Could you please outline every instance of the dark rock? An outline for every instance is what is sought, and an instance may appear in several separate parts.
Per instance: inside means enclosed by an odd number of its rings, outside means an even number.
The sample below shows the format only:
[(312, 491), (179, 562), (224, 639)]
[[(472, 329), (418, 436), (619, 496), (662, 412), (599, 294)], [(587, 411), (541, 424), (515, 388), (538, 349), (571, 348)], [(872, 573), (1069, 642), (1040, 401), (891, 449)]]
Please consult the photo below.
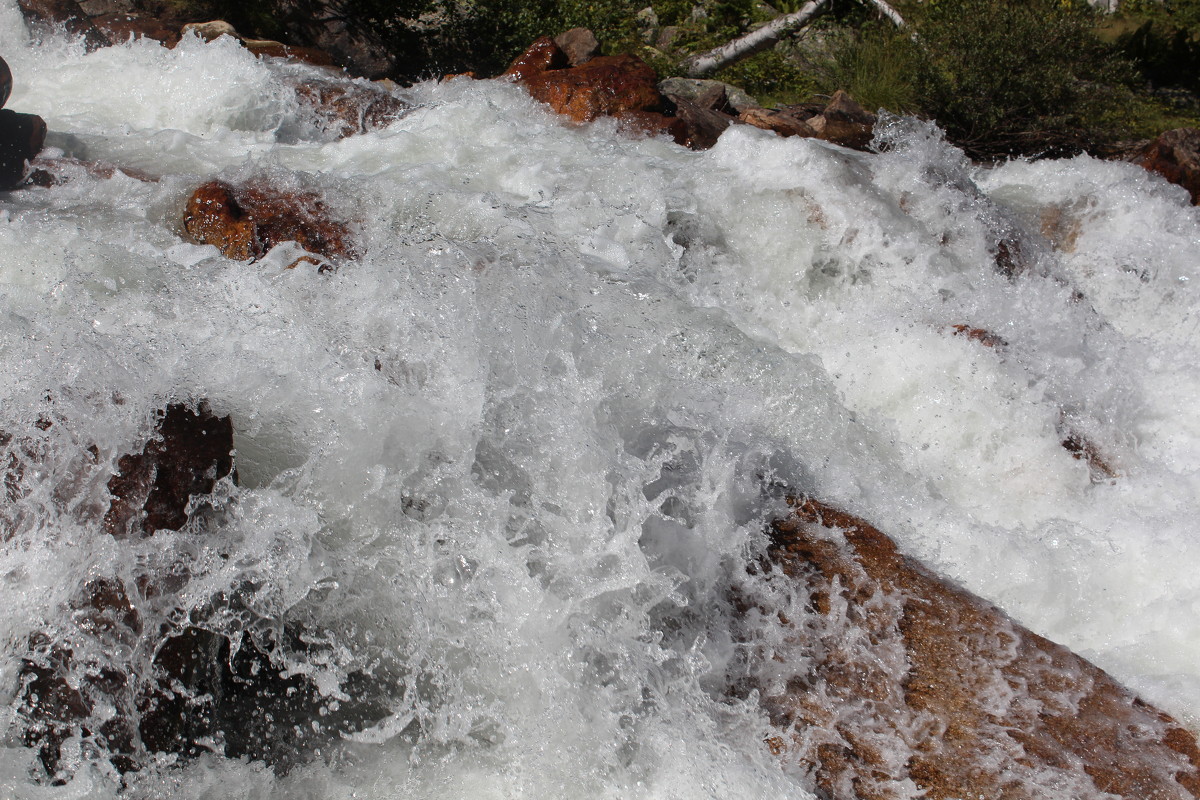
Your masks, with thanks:
[(47, 131), (45, 122), (39, 116), (18, 113), (8, 109), (0, 109), (0, 190), (12, 188), (20, 184), (25, 177), (26, 163), (40, 152), (44, 144)]
[(130, 536), (148, 537), (158, 530), (178, 530), (187, 522), (189, 504), (193, 497), (211, 494), (216, 481), (229, 475), (232, 470), (233, 428), (229, 417), (215, 417), (204, 403), (194, 410), (182, 404), (170, 404), (158, 422), (155, 435), (140, 453), (123, 455), (117, 463), (117, 472), (107, 484), (113, 499), (104, 520), (105, 531), (118, 538)]
[(1120, 473), (1108, 458), (1103, 455), (1100, 449), (1090, 438), (1062, 423), (1060, 427), (1061, 444), (1074, 458), (1084, 461), (1088, 466), (1091, 479), (1093, 483), (1104, 483), (1120, 477)]
[(807, 120), (807, 124), (816, 131), (819, 138), (851, 149), (865, 150), (872, 139), (875, 116), (866, 111), (842, 90), (838, 90), (833, 96), (820, 114)]
[(669, 117), (661, 113), (648, 111), (623, 111), (614, 115), (622, 132), (634, 138), (659, 136), (664, 135), (669, 136), (678, 144), (687, 146), (688, 138), (688, 129), (684, 121), (676, 117)]
[(238, 260), (256, 260), (282, 241), (294, 241), (310, 253), (328, 258), (352, 258), (356, 255), (347, 225), (331, 218), (321, 198), (312, 192), (282, 190), (266, 185), (254, 184), (238, 187), (219, 181), (210, 181), (197, 189), (188, 201), (184, 223), (189, 234), (202, 244), (214, 244), (226, 257)]
[(110, 46), (111, 42), (95, 25), (75, 0), (18, 0), (19, 7), (28, 25), (35, 31), (47, 32), (54, 29), (60, 29), (84, 39), (86, 48), (90, 51), (103, 47)]
[(295, 85), (296, 95), (301, 104), (312, 112), (321, 130), (341, 138), (383, 128), (409, 111), (409, 106), (389, 93), (371, 86), (365, 86), (347, 81), (326, 81), (308, 80)]
[(593, 33), (588, 28), (576, 27), (556, 36), (553, 41), (565, 54), (569, 66), (577, 67), (600, 55), (600, 44)]
[(682, 120), (687, 129), (686, 146), (696, 150), (704, 150), (713, 147), (722, 133), (733, 123), (732, 118), (715, 111), (704, 109), (683, 97), (667, 96), (675, 106), (675, 116)]
[(1078, 800), (1194, 798), (1200, 796), (1200, 754), (1194, 736), (1166, 714), (1144, 703), (1088, 661), (1020, 626), (994, 606), (939, 577), (900, 553), (889, 538), (865, 521), (812, 500), (792, 501), (794, 513), (771, 526), (771, 545), (762, 568), (768, 581), (798, 593), (811, 611), (794, 620), (760, 606), (754, 624), (777, 624), (788, 644), (771, 649), (769, 670), (779, 678), (757, 687), (774, 724), (788, 732), (769, 741), (770, 748), (807, 769), (814, 788), (830, 800), (985, 797), (1024, 800), (1069, 796)]
[(2, 108), (11, 94), (12, 82), (12, 76), (11, 71), (7, 63), (0, 57), (0, 108)]
[(1147, 169), (1184, 188), (1190, 193), (1193, 204), (1200, 205), (1200, 129), (1190, 128), (1181, 128), (1165, 132), (1148, 144), (1136, 158), (1135, 162)]

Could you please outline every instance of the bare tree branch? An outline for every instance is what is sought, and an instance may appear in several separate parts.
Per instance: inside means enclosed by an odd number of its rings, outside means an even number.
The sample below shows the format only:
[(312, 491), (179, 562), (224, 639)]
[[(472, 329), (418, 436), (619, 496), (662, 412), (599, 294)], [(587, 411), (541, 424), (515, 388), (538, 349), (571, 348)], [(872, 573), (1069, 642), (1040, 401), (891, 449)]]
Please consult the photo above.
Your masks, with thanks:
[[(721, 68), (773, 47), (786, 35), (806, 25), (828, 0), (810, 0), (803, 7), (793, 13), (782, 15), (756, 30), (709, 51), (691, 58), (687, 71), (689, 77), (697, 78), (706, 76)], [(904, 27), (906, 23), (897, 10), (884, 0), (866, 0), (898, 27)]]
[(687, 72), (689, 77), (698, 78), (712, 73), (722, 67), (773, 47), (785, 35), (807, 23), (828, 0), (810, 0), (796, 12), (786, 14), (747, 34), (691, 59)]

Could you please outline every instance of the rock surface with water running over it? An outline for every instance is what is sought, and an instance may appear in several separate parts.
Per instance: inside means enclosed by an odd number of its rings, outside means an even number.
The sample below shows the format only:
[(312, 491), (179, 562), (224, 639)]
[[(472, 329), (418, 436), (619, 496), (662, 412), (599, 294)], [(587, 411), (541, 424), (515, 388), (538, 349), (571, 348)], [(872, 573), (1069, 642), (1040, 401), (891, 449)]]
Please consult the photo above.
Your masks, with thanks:
[(774, 658), (794, 667), (779, 666), (773, 683), (757, 687), (773, 722), (787, 732), (769, 743), (789, 762), (802, 764), (819, 795), (834, 800), (901, 800), (918, 795), (934, 800), (971, 797), (1035, 800), (1052, 797), (1178, 800), (1200, 796), (1200, 755), (1194, 735), (1166, 714), (1145, 703), (1086, 660), (1022, 627), (993, 605), (945, 580), (899, 552), (890, 538), (865, 521), (814, 500), (792, 501), (794, 513), (773, 523), (765, 571), (776, 580), (793, 582), (813, 613), (803, 619), (772, 618), (769, 608), (753, 616), (755, 622), (780, 626), (788, 643)]
[(1149, 143), (1136, 158), (1135, 162), (1146, 168), (1183, 187), (1188, 191), (1194, 205), (1200, 205), (1200, 129), (1190, 128), (1181, 128), (1165, 132)]
[(261, 183), (236, 186), (222, 181), (210, 181), (197, 188), (188, 199), (184, 220), (185, 229), (198, 243), (215, 245), (226, 257), (236, 260), (256, 260), (281, 243), (288, 241), (295, 242), (315, 257), (351, 259), (355, 253), (349, 228), (346, 224), (332, 218), (322, 198), (316, 193), (300, 190), (287, 190)]

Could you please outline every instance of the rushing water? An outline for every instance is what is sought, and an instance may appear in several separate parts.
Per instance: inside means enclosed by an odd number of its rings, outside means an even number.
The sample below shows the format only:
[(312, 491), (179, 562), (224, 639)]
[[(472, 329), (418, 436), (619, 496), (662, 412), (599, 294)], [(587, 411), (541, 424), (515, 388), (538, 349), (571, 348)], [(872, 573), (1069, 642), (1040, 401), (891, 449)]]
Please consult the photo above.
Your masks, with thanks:
[[(52, 152), (139, 168), (162, 180), (88, 177), (0, 196), (0, 428), (38, 444), (36, 491), (20, 501), (18, 530), (0, 551), (0, 692), (6, 700), (0, 782), (5, 797), (603, 797), (810, 797), (767, 747), (764, 713), (725, 691), (731, 677), (754, 667), (731, 636), (728, 589), (780, 505), (764, 485), (785, 484), (869, 518), (926, 563), (999, 604), (1037, 632), (1070, 646), (1193, 727), (1200, 725), (1200, 484), (1200, 213), (1181, 191), (1131, 165), (1079, 159), (973, 167), (928, 124), (892, 118), (879, 127), (877, 155), (735, 127), (708, 153), (620, 137), (608, 120), (580, 127), (556, 118), (509, 84), (465, 80), (417, 85), (400, 93), (415, 109), (383, 130), (338, 141), (320, 135), (287, 87), (309, 68), (258, 61), (231, 41), (136, 42), (87, 54), (67, 39), (31, 45), (13, 0), (0, 3), (0, 49), (16, 77), (9, 108), (45, 117)], [(210, 756), (132, 773), (124, 790), (104, 759), (83, 756), (66, 786), (42, 784), (16, 719), (18, 672), (31, 632), (68, 630), (70, 599), (88, 577), (165, 573), (185, 561), (187, 575), (169, 613), (196, 614), (222, 593), (257, 587), (246, 601), (261, 618), (299, 620), (326, 638), (319, 663), (295, 663), (333, 696), (345, 675), (368, 668), (394, 682), (389, 718), (279, 777), (263, 765)], [(203, 398), (234, 421), (239, 484), (220, 482), (216, 514), (139, 542), (102, 536), (94, 520), (119, 454), (139, 450), (164, 404)], [(182, 204), (202, 180), (263, 178), (320, 191), (336, 216), (351, 221), (362, 257), (321, 275), (281, 247), (256, 264), (235, 263), (182, 235)], [(1092, 443), (1120, 476), (1094, 474), (1059, 444), (1070, 431)], [(1028, 267), (1012, 280), (995, 269), (999, 241)], [(956, 323), (989, 330), (1008, 344), (992, 348), (952, 332)], [(139, 653), (117, 648), (104, 657), (133, 664)], [(94, 443), (101, 463), (80, 459)]]

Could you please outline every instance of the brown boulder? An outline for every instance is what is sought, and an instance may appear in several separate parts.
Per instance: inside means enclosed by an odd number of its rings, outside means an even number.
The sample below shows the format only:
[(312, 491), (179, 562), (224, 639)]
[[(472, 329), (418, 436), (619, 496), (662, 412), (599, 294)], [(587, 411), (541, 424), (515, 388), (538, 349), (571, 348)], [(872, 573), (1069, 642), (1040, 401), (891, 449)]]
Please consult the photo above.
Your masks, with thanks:
[(356, 255), (348, 226), (331, 218), (321, 198), (316, 193), (284, 190), (259, 184), (236, 187), (221, 181), (210, 181), (197, 189), (188, 201), (184, 221), (187, 232), (199, 243), (215, 245), (226, 257), (237, 260), (256, 260), (282, 241), (294, 241), (309, 252), (321, 257), (349, 259)]
[(575, 67), (585, 63), (596, 57), (600, 54), (600, 43), (592, 32), (588, 28), (576, 27), (556, 36), (553, 41), (565, 55), (569, 66)]
[(290, 45), (271, 40), (241, 39), (243, 46), (252, 53), (260, 58), (265, 57), (281, 58), (320, 67), (335, 67), (335, 58), (328, 51), (315, 47)]
[(106, 531), (117, 538), (131, 536), (148, 537), (158, 530), (178, 530), (187, 522), (189, 504), (193, 496), (211, 494), (216, 481), (229, 475), (232, 470), (233, 431), (230, 417), (215, 417), (203, 402), (194, 410), (182, 404), (170, 404), (159, 419), (155, 435), (140, 453), (123, 455), (117, 463), (118, 472), (107, 482), (112, 501), (103, 523)]
[(817, 132), (804, 121), (789, 115), (766, 109), (748, 109), (740, 114), (738, 118), (740, 122), (763, 129), (772, 131), (783, 137), (795, 136), (806, 137), (817, 137)]
[(695, 150), (704, 150), (713, 147), (721, 134), (734, 122), (733, 118), (719, 112), (704, 108), (682, 97), (667, 95), (669, 99), (675, 107), (675, 116), (682, 120), (686, 127), (687, 133), (685, 145)]
[(322, 130), (342, 138), (361, 133), (381, 129), (400, 117), (409, 110), (409, 106), (392, 95), (377, 88), (344, 81), (327, 81), (309, 80), (295, 84), (296, 96), (300, 103), (311, 112)]
[(1088, 661), (1020, 626), (993, 605), (938, 577), (899, 551), (888, 537), (865, 521), (812, 500), (791, 501), (795, 512), (771, 526), (771, 545), (762, 568), (768, 581), (797, 593), (810, 611), (793, 620), (766, 609), (761, 618), (776, 620), (789, 644), (772, 650), (771, 669), (782, 677), (757, 687), (773, 722), (789, 732), (768, 742), (771, 749), (807, 767), (814, 788), (832, 800), (987, 797), (999, 800), (1042, 800), (1049, 797), (1184, 800), (1200, 796), (1200, 754), (1194, 736), (1167, 715), (1146, 704)]
[(8, 109), (0, 109), (0, 190), (12, 188), (20, 184), (24, 178), (27, 161), (35, 157), (43, 147), (47, 131), (46, 124), (40, 116), (18, 113)]
[(1190, 193), (1193, 204), (1200, 205), (1200, 129), (1190, 128), (1181, 128), (1165, 132), (1148, 144), (1136, 158), (1135, 162), (1147, 169), (1162, 176), (1171, 182), (1180, 185)]
[(639, 58), (627, 54), (594, 58), (579, 67), (566, 68), (569, 62), (562, 50), (550, 39), (542, 37), (513, 63), (504, 75), (523, 85), (532, 97), (550, 106), (555, 111), (579, 122), (591, 121), (601, 116), (630, 111), (663, 111), (663, 96), (657, 91), (655, 71)]
[(807, 124), (815, 131), (818, 138), (852, 149), (865, 150), (872, 139), (875, 116), (867, 111), (842, 90), (837, 90), (821, 113), (807, 120)]
[(92, 22), (90, 18), (75, 0), (18, 0), (19, 7), (28, 25), (35, 31), (47, 31), (59, 28), (84, 39), (86, 47), (89, 51), (112, 45), (110, 41)]

